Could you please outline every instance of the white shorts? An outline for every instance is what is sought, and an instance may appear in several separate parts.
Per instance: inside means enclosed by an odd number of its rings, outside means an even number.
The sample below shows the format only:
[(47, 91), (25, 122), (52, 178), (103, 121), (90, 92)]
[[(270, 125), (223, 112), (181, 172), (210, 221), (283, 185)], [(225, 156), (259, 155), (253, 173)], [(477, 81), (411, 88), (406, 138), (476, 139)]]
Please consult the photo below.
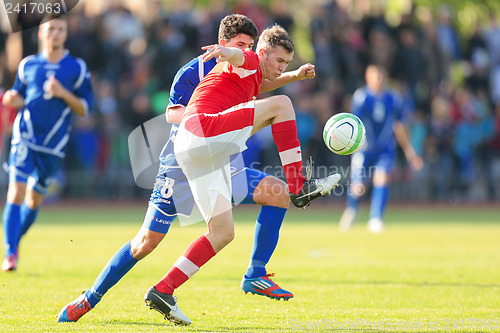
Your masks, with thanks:
[(231, 108), (218, 114), (205, 114), (199, 113), (188, 116), (182, 121), (175, 139), (174, 149), (177, 160), (187, 178), (195, 201), (204, 219), (208, 223), (212, 217), (217, 198), (220, 194), (231, 203), (232, 193), (230, 171), (230, 156), (246, 149), (246, 142), (250, 136), (253, 128), (254, 102), (252, 101)]

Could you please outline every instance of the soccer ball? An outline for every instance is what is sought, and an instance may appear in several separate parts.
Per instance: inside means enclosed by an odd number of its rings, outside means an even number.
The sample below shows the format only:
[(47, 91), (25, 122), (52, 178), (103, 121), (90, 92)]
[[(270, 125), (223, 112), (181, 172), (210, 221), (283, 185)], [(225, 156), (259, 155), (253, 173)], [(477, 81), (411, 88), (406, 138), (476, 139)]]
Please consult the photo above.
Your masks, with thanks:
[(354, 153), (362, 147), (365, 141), (366, 131), (363, 123), (358, 117), (350, 113), (340, 113), (331, 117), (325, 124), (323, 132), (323, 138), (327, 147), (333, 152), (340, 155), (348, 155)]

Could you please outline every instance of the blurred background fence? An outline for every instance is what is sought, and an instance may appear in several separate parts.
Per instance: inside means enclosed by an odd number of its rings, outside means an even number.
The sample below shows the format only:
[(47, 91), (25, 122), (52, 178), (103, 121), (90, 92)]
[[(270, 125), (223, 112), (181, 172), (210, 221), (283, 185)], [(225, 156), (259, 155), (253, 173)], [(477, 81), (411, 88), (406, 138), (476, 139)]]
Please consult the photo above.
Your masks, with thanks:
[[(163, 113), (168, 103), (169, 88), (176, 71), (185, 63), (201, 53), (200, 46), (216, 42), (219, 21), (227, 14), (237, 12), (249, 16), (261, 29), (278, 22), (292, 34), (297, 48), (295, 59), (288, 69), (295, 69), (303, 63), (310, 62), (316, 65), (317, 78), (291, 84), (277, 91), (291, 97), (297, 112), (299, 138), (302, 144), (304, 157), (312, 156), (318, 173), (336, 168), (346, 175), (350, 157), (337, 156), (328, 151), (322, 142), (322, 126), (331, 115), (349, 110), (352, 93), (364, 83), (364, 68), (369, 63), (383, 64), (390, 74), (390, 85), (404, 97), (405, 117), (412, 143), (425, 162), (424, 170), (417, 172), (412, 171), (400, 153), (394, 174), (391, 198), (404, 200), (484, 202), (500, 200), (500, 12), (500, 2), (495, 0), (438, 2), (427, 0), (332, 0), (204, 1), (115, 0), (111, 1), (82, 1), (69, 13), (69, 35), (66, 45), (73, 55), (83, 58), (91, 71), (95, 98), (92, 115), (85, 118), (76, 117), (64, 167), (52, 191), (54, 197), (111, 199), (116, 198), (148, 198), (149, 191), (136, 186), (131, 169), (127, 136), (138, 126)], [(0, 93), (12, 86), (19, 61), (26, 55), (37, 53), (37, 29), (31, 29), (12, 34), (8, 21), (0, 16)], [(250, 140), (245, 163), (272, 173), (279, 172), (279, 159), (269, 131), (264, 130)], [(3, 109), (2, 114), (3, 142), (0, 161), (6, 162), (9, 146), (9, 110)], [(8, 178), (6, 173), (0, 173), (0, 187), (6, 190)], [(29, 19), (40, 20), (36, 15)]]

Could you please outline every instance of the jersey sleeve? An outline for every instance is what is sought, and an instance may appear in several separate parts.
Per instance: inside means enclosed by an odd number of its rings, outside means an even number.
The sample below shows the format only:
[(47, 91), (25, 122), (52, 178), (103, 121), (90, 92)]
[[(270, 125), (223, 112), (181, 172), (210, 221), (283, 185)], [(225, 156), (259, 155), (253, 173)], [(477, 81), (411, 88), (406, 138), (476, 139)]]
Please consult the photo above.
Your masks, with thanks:
[(26, 98), (27, 80), (25, 76), (25, 69), (27, 62), (33, 57), (31, 56), (25, 58), (20, 62), (16, 76), (15, 82), (11, 90), (15, 90), (16, 91), (24, 98)]
[(245, 62), (240, 66), (238, 67), (248, 70), (256, 70), (259, 66), (259, 59), (256, 53), (250, 50), (243, 50), (243, 53), (245, 58)]
[(169, 106), (180, 105), (187, 106), (192, 95), (195, 89), (205, 74), (204, 72), (200, 74), (200, 61), (192, 61), (187, 64), (178, 71), (173, 81), (170, 92), (169, 102)]
[(78, 79), (74, 86), (74, 94), (81, 100), (84, 105), (85, 110), (85, 114), (88, 114), (91, 105), (93, 100), (93, 95), (91, 85), (91, 77), (89, 72), (85, 63), (82, 59), (77, 59), (77, 63), (79, 64), (80, 71)]

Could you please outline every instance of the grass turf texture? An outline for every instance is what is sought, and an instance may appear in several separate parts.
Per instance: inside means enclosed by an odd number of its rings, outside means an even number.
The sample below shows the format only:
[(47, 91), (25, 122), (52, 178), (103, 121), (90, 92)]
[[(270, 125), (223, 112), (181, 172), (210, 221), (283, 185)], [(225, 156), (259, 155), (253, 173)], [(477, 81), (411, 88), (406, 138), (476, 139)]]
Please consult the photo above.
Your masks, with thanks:
[(500, 220), (500, 209), (492, 207), (391, 207), (386, 215), (387, 231), (380, 235), (368, 234), (365, 228), (366, 214), (362, 214), (351, 232), (342, 235), (337, 229), (342, 206), (311, 207), (306, 210), (290, 209), (281, 232), (280, 243), (268, 267), (269, 272), (277, 272), (275, 281), (295, 294), (295, 298), (287, 302), (243, 294), (239, 285), (250, 255), (256, 209), (240, 208), (235, 209), (236, 239), (176, 292), (181, 309), (194, 323), (188, 328), (177, 327), (164, 320), (157, 312), (144, 307), (143, 296), (146, 290), (163, 276), (191, 241), (205, 230), (204, 223), (182, 228), (175, 222), (163, 243), (149, 256), (137, 264), (128, 275), (106, 294), (100, 304), (76, 323), (55, 323), (56, 317), (61, 308), (90, 286), (111, 255), (137, 232), (142, 222), (145, 207), (123, 206), (106, 208), (102, 206), (44, 207), (38, 221), (21, 244), (19, 270), (14, 273), (0, 273), (0, 332), (237, 332), (324, 331), (365, 332), (489, 332), (500, 331)]

